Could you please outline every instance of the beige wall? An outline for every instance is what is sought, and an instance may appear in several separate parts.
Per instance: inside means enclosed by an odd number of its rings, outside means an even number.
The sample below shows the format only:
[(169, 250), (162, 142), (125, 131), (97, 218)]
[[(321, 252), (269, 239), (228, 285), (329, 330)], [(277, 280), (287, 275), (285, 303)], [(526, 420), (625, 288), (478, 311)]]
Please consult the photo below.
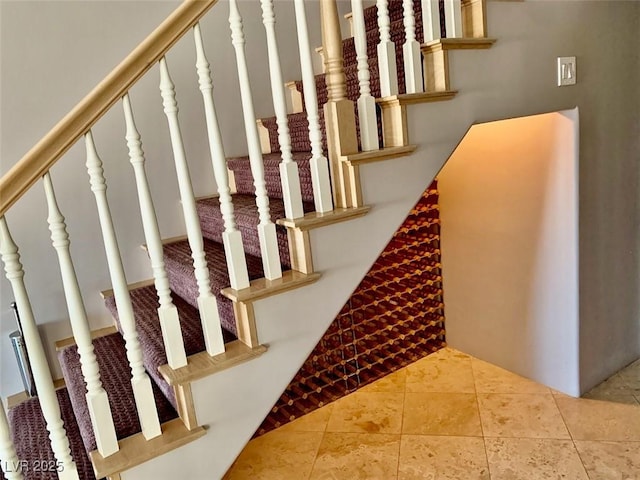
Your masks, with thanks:
[(451, 346), (572, 395), (579, 395), (578, 260), (578, 191), (577, 110), (475, 125), (471, 129), (438, 175), (440, 196), (442, 261), (446, 311), (447, 342)]

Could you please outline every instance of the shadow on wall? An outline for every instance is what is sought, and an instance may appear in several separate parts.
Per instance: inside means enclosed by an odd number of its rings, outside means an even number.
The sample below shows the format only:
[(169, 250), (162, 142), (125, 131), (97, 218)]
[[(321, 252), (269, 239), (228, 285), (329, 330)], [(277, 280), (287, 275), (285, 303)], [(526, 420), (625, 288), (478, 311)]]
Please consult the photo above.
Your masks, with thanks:
[(579, 396), (578, 222), (578, 109), (482, 124), (472, 127), (439, 174), (443, 281), (447, 311), (447, 340), (451, 346), (571, 395)]

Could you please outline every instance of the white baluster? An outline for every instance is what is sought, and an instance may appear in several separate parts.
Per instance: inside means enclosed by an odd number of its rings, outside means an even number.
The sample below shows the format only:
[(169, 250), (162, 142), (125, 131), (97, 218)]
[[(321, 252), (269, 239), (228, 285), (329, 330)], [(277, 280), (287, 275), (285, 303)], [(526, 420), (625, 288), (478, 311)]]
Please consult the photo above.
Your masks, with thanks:
[(403, 46), (404, 65), (406, 92), (408, 94), (424, 92), (424, 85), (422, 73), (422, 62), (420, 46), (416, 39), (415, 30), (415, 18), (413, 4), (413, 0), (403, 0), (403, 14), (406, 40)]
[(380, 33), (380, 42), (377, 47), (381, 92), (382, 97), (392, 96), (398, 94), (397, 70), (396, 61), (395, 44), (391, 41), (390, 32), (390, 21), (388, 13), (388, 0), (377, 0), (377, 5), (378, 25)]
[(445, 0), (444, 4), (445, 6), (444, 12), (445, 16), (445, 25), (447, 38), (463, 38), (462, 23), (462, 13), (461, 0)]
[(213, 96), (213, 86), (209, 64), (205, 55), (204, 44), (198, 23), (194, 27), (194, 36), (196, 48), (196, 64), (199, 82), (199, 87), (203, 97), (209, 144), (212, 163), (219, 196), (220, 208), (224, 222), (225, 230), (222, 235), (231, 287), (237, 290), (246, 288), (250, 285), (246, 260), (241, 234), (236, 226), (226, 159)]
[(283, 193), (283, 198), (285, 209), (286, 218), (298, 218), (304, 215), (301, 189), (297, 164), (293, 160), (291, 150), (291, 140), (288, 123), (284, 84), (281, 68), (275, 29), (276, 22), (273, 5), (273, 0), (261, 0), (263, 23), (266, 32), (271, 86), (274, 107), (278, 129), (278, 138), (280, 146), (282, 161), (279, 166)]
[(363, 151), (371, 151), (380, 149), (378, 133), (375, 100), (371, 94), (370, 85), (370, 76), (367, 51), (367, 46), (366, 31), (363, 10), (362, 0), (351, 0), (352, 12), (352, 21), (356, 54), (360, 95), (357, 102), (358, 113), (360, 129), (361, 147)]
[(0, 254), (4, 263), (6, 277), (10, 282), (21, 319), (24, 338), (30, 360), (35, 383), (41, 408), (46, 424), (53, 452), (56, 459), (60, 464), (62, 470), (59, 474), (59, 478), (63, 480), (79, 480), (77, 469), (71, 455), (69, 441), (66, 435), (52, 378), (28, 296), (24, 281), (24, 272), (18, 249), (11, 236), (4, 215), (0, 220)]
[(141, 350), (135, 324), (134, 315), (118, 245), (106, 193), (107, 188), (101, 160), (98, 156), (91, 131), (85, 135), (85, 142), (87, 159), (86, 164), (90, 180), (91, 189), (95, 196), (108, 266), (118, 313), (125, 343), (127, 356), (132, 373), (131, 381), (137, 410), (144, 437), (150, 439), (160, 435), (161, 430), (150, 380), (144, 368)]
[(210, 275), (205, 256), (203, 239), (187, 162), (178, 117), (178, 107), (175, 94), (175, 88), (170, 76), (166, 60), (164, 56), (160, 61), (160, 67), (161, 77), (160, 88), (164, 109), (168, 122), (181, 200), (189, 244), (194, 262), (194, 270), (199, 291), (199, 295), (197, 300), (204, 334), (207, 352), (212, 356), (223, 353), (225, 349), (216, 297), (212, 294), (210, 282)]
[(163, 248), (154, 206), (145, 170), (145, 160), (139, 133), (136, 127), (129, 96), (125, 94), (123, 98), (123, 105), (126, 127), (126, 137), (130, 160), (134, 170), (143, 227), (148, 252), (154, 277), (155, 286), (159, 300), (158, 314), (168, 363), (170, 367), (176, 369), (187, 365), (187, 361), (178, 312), (172, 300), (170, 288), (163, 257)]
[(50, 175), (48, 172), (43, 178), (45, 191), (48, 207), (48, 220), (52, 243), (57, 253), (68, 311), (73, 334), (78, 350), (83, 376), (87, 385), (86, 399), (98, 450), (102, 456), (106, 457), (118, 451), (119, 447), (107, 394), (102, 385), (100, 375), (99, 368), (94, 351), (89, 325), (75, 270), (70, 253), (70, 241), (66, 228), (65, 219), (59, 209)]
[(316, 212), (328, 212), (333, 210), (333, 204), (328, 160), (323, 153), (322, 136), (320, 127), (317, 100), (317, 96), (306, 16), (304, 0), (294, 0), (295, 6), (296, 25), (298, 38), (305, 106), (307, 114), (312, 155), (310, 162), (315, 208)]
[(237, 0), (230, 0), (230, 14), (229, 18), (232, 40), (236, 56), (243, 112), (251, 169), (254, 180), (256, 199), (260, 219), (258, 229), (264, 273), (266, 278), (270, 280), (280, 278), (282, 274), (275, 225), (270, 219), (269, 202), (264, 175), (264, 168), (256, 122), (245, 54), (245, 42), (242, 24), (242, 18), (238, 9)]
[(23, 480), (23, 476), (21, 472), (20, 463), (13, 443), (11, 438), (11, 434), (4, 408), (0, 400), (0, 464), (7, 480)]
[(440, 13), (439, 0), (422, 0), (422, 15), (423, 23), (424, 41), (425, 43), (442, 38), (441, 37), (440, 18)]

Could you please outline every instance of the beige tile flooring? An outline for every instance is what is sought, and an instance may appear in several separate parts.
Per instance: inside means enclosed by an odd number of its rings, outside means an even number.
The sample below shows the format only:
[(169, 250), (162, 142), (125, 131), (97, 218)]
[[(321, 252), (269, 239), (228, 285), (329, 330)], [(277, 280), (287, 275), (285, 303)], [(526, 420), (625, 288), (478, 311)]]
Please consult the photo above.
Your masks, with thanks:
[(556, 479), (579, 480), (640, 480), (640, 360), (612, 377), (580, 399), (570, 397), (450, 348), (445, 348), (354, 393), (250, 442), (227, 474), (226, 479), (406, 480), (477, 480), (536, 480)]

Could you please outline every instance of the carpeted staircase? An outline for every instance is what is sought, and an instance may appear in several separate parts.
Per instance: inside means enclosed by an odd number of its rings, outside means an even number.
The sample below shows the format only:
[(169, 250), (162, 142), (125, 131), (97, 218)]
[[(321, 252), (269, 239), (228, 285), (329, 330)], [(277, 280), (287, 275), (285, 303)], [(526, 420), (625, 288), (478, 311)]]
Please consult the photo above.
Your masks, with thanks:
[[(95, 479), (88, 455), (96, 446), (85, 397), (86, 391), (76, 346), (70, 346), (58, 352), (66, 386), (57, 391), (65, 428), (71, 444), (72, 454), (82, 479)], [(161, 423), (177, 418), (175, 393), (158, 371), (158, 367), (167, 363), (157, 311), (158, 303), (154, 286), (144, 286), (130, 292), (145, 367), (152, 380), (155, 398)], [(141, 432), (135, 406), (124, 342), (119, 332), (94, 339), (95, 352), (100, 368), (103, 385), (108, 395), (118, 438), (122, 439)], [(164, 244), (164, 259), (175, 304), (179, 312), (186, 354), (191, 355), (206, 350), (197, 305), (198, 292), (189, 245), (186, 239)], [(224, 226), (217, 197), (197, 200), (197, 208), (202, 230), (212, 289), (215, 293), (226, 342), (235, 341), (237, 330), (232, 302), (219, 292), (230, 285), (222, 242)], [(258, 213), (255, 201), (253, 181), (248, 157), (228, 159), (228, 168), (234, 173), (236, 192), (233, 196), (236, 224), (242, 235), (250, 279), (263, 277), (257, 229)], [(33, 398), (9, 410), (9, 420), (18, 456), (32, 465), (45, 460), (55, 462), (37, 397)], [(294, 161), (298, 164), (305, 212), (313, 211), (313, 194), (309, 162), (311, 150), (306, 112), (288, 115)], [(260, 120), (269, 132), (271, 153), (264, 155), (265, 176), (272, 220), (284, 217), (283, 197), (279, 171), (280, 157), (275, 117)], [(372, 96), (380, 97), (380, 90), (376, 51), (379, 35), (377, 27), (377, 10), (375, 6), (365, 10)], [(392, 39), (396, 44), (399, 90), (405, 92), (402, 46), (405, 40), (401, 1), (391, 1), (389, 5)], [(344, 65), (349, 99), (356, 101), (359, 95), (356, 55), (353, 37), (343, 41)], [(284, 227), (277, 226), (278, 244), (283, 271), (291, 268), (287, 233)], [(315, 76), (321, 124), (324, 136), (324, 122), (322, 108), (328, 97), (324, 74)], [(25, 470), (24, 477), (28, 480), (45, 480), (57, 478), (56, 473)], [(415, 3), (417, 37), (422, 38), (422, 14), (419, 1)], [(118, 315), (114, 298), (108, 296), (104, 302), (118, 324)], [(297, 89), (303, 94), (301, 82), (296, 82)], [(380, 142), (382, 136), (379, 117)]]

